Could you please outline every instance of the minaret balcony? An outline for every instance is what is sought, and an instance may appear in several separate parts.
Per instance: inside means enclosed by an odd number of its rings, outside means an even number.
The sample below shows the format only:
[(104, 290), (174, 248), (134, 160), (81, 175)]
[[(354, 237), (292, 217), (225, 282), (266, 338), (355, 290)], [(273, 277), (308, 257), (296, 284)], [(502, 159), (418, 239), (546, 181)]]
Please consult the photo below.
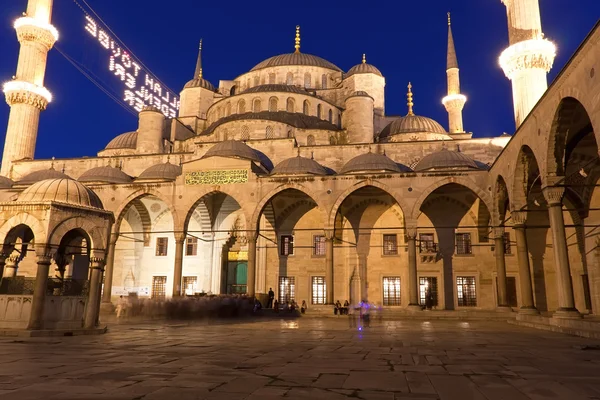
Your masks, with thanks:
[(502, 52), (499, 59), (499, 63), (507, 77), (512, 80), (515, 75), (524, 70), (539, 69), (549, 72), (552, 67), (556, 54), (556, 46), (548, 40), (539, 38), (541, 39), (531, 39), (516, 43), (512, 45)]
[(445, 107), (447, 111), (454, 110), (462, 110), (467, 100), (466, 96), (459, 94), (452, 94), (447, 96), (442, 99), (442, 103)]
[(17, 32), (17, 36), (20, 43), (27, 42), (33, 42), (40, 43), (50, 50), (56, 41), (58, 41), (59, 35), (58, 30), (52, 25), (30, 17), (22, 17), (15, 20), (14, 27)]
[(3, 86), (3, 90), (5, 94), (6, 102), (11, 106), (15, 104), (27, 104), (35, 107), (43, 111), (52, 100), (52, 95), (46, 88), (24, 81), (13, 80), (4, 84)]

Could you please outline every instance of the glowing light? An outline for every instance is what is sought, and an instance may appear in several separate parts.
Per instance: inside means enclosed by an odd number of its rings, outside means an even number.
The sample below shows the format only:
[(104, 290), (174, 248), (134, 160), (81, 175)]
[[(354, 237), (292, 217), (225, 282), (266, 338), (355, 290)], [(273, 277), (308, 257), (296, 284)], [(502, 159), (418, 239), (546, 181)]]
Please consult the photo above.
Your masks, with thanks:
[(502, 52), (499, 58), (499, 63), (508, 78), (511, 79), (514, 73), (522, 70), (536, 68), (543, 69), (548, 73), (552, 67), (554, 59), (556, 56), (556, 46), (551, 42), (545, 39), (530, 39), (512, 45)]
[(38, 20), (30, 17), (22, 17), (17, 19), (14, 23), (14, 29), (18, 29), (24, 26), (33, 26), (37, 28), (49, 31), (57, 42), (59, 38), (59, 34), (56, 28), (52, 25)]
[(459, 102), (459, 101), (464, 105), (465, 102), (466, 104), (467, 99), (465, 95), (459, 94), (452, 94), (447, 96), (442, 99), (442, 103), (445, 107), (448, 103), (453, 102)]
[(50, 92), (45, 88), (28, 82), (15, 80), (4, 83), (3, 90), (5, 93), (10, 92), (17, 92), (22, 91), (31, 92), (42, 97), (49, 103), (52, 101), (52, 96)]
[(144, 69), (139, 62), (136, 62), (134, 57), (121, 47), (118, 42), (111, 38), (108, 32), (102, 29), (100, 24), (87, 14), (85, 18), (86, 24), (84, 29), (90, 35), (97, 40), (100, 45), (108, 54), (108, 69), (123, 85), (123, 101), (139, 113), (146, 106), (153, 106), (157, 108), (168, 118), (176, 118), (181, 102), (176, 94), (160, 84), (159, 80)]

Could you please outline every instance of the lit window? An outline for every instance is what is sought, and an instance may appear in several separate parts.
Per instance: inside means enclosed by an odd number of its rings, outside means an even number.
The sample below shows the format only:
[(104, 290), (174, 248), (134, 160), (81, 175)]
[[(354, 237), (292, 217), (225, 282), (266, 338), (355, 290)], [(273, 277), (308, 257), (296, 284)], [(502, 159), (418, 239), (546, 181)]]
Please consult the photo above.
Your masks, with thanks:
[(383, 277), (383, 306), (401, 306), (401, 290), (400, 277)]
[(166, 296), (166, 287), (167, 277), (165, 276), (154, 276), (152, 280), (152, 287), (151, 298), (156, 299), (160, 299), (164, 300)]
[(270, 112), (274, 112), (278, 111), (278, 99), (275, 97), (271, 97), (269, 100), (269, 110)]
[(320, 276), (318, 277), (312, 277), (312, 304), (326, 304), (326, 290), (325, 277)]
[(281, 304), (290, 303), (291, 301), (295, 301), (295, 277), (279, 276), (279, 303)]
[(197, 286), (197, 277), (195, 276), (186, 276), (184, 277), (183, 278), (183, 292), (187, 295), (192, 295), (196, 292)]
[(456, 236), (456, 253), (460, 255), (465, 255), (472, 254), (471, 238), (471, 234), (469, 233), (457, 233)]
[(292, 113), (296, 112), (295, 111), (295, 102), (293, 98), (288, 98), (287, 100), (286, 111)]
[(253, 112), (255, 112), (256, 113), (261, 111), (261, 100), (257, 98), (253, 102)]
[(511, 248), (510, 233), (505, 231), (503, 239), (504, 245), (504, 253), (508, 255), (512, 254), (511, 252)]
[(432, 298), (432, 306), (438, 306), (438, 296), (437, 277), (420, 277), (420, 305), (426, 305), (427, 296), (427, 292), (430, 291)]
[(285, 256), (289, 256), (294, 254), (294, 239), (293, 235), (283, 235), (281, 236), (280, 247), (280, 255)]
[(397, 235), (395, 234), (384, 234), (383, 237), (383, 254), (386, 255), (397, 255), (398, 253), (397, 242)]
[(241, 129), (241, 140), (243, 141), (248, 140), (250, 139), (249, 128), (248, 126), (244, 125)]
[(316, 141), (314, 136), (312, 135), (308, 135), (307, 138), (307, 146), (314, 146), (316, 145)]
[(467, 307), (473, 307), (477, 306), (476, 286), (476, 282), (475, 277), (457, 277), (457, 292), (458, 306)]
[(162, 237), (158, 238), (157, 237), (156, 246), (156, 256), (167, 256), (168, 246), (168, 238)]
[(324, 256), (326, 253), (326, 245), (325, 236), (321, 235), (314, 235), (313, 238), (313, 255), (316, 256)]
[(274, 130), (272, 126), (267, 126), (266, 129), (266, 139), (273, 139), (274, 137)]
[(196, 256), (197, 254), (198, 243), (198, 239), (194, 237), (187, 237), (186, 242), (186, 255), (189, 256)]
[(437, 251), (437, 247), (434, 241), (434, 234), (432, 233), (421, 233), (420, 235), (419, 233), (420, 252), (423, 253), (433, 253)]
[(303, 113), (306, 115), (310, 115), (309, 107), (309, 103), (306, 99), (303, 104)]
[(238, 103), (238, 113), (240, 114), (245, 113), (245, 102), (242, 98)]

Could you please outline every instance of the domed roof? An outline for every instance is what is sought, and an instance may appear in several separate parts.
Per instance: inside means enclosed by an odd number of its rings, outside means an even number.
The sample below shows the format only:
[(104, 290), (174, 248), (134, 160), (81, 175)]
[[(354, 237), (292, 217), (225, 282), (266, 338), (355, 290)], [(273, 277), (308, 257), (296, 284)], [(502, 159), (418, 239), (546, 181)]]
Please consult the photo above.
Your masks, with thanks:
[(105, 148), (105, 150), (116, 149), (136, 149), (137, 143), (138, 134), (137, 130), (132, 132), (128, 132), (121, 134), (114, 138), (109, 142)]
[(304, 174), (323, 175), (327, 175), (326, 169), (314, 160), (298, 155), (298, 156), (287, 159), (281, 162), (272, 170), (271, 175), (287, 175)]
[(442, 150), (428, 155), (419, 161), (415, 167), (415, 171), (420, 172), (433, 170), (454, 169), (473, 169), (477, 170), (480, 169), (475, 161), (471, 158), (463, 153), (455, 151), (451, 151), (444, 148)]
[(309, 93), (307, 91), (300, 87), (292, 85), (278, 84), (263, 84), (265, 85), (260, 85), (252, 87), (242, 92), (242, 94), (252, 93), (267, 92), (285, 92), (303, 94), (308, 95)]
[(403, 172), (395, 162), (385, 155), (376, 153), (369, 152), (355, 157), (348, 161), (339, 172), (343, 174), (348, 173), (367, 171), (380, 171), (399, 172)]
[(354, 92), (346, 98), (346, 100), (353, 97), (367, 97), (373, 99), (367, 92), (363, 91), (356, 91)]
[(97, 195), (90, 189), (84, 185), (72, 179), (47, 179), (35, 183), (23, 191), (18, 198), (18, 202), (36, 202), (53, 201), (83, 206), (102, 209), (103, 205)]
[(77, 179), (81, 182), (97, 182), (117, 184), (124, 183), (128, 183), (132, 182), (133, 178), (128, 175), (118, 168), (110, 166), (102, 166), (93, 168), (85, 172)]
[(6, 177), (2, 176), (0, 176), (0, 189), (6, 189), (11, 188), (14, 183), (12, 180)]
[(19, 185), (30, 185), (37, 182), (44, 180), (51, 179), (72, 179), (62, 172), (58, 171), (52, 167), (46, 170), (41, 170), (32, 172), (20, 179), (17, 183)]
[(260, 162), (260, 159), (256, 151), (241, 141), (231, 140), (227, 140), (216, 144), (205, 153), (201, 158), (203, 159), (216, 156), (221, 157), (229, 157), (245, 159)]
[(177, 165), (171, 164), (170, 162), (166, 162), (152, 166), (143, 171), (137, 179), (157, 179), (174, 180), (182, 174), (182, 167)]
[(287, 66), (313, 66), (320, 67), (342, 72), (341, 69), (332, 63), (320, 57), (305, 53), (295, 52), (296, 53), (282, 54), (269, 58), (261, 62), (251, 69), (252, 72), (260, 69), (272, 67)]
[(443, 127), (439, 123), (432, 119), (427, 117), (409, 114), (408, 115), (398, 118), (381, 131), (380, 138), (400, 134), (423, 133), (431, 133), (448, 135)]
[(203, 78), (197, 78), (192, 80), (191, 80), (185, 84), (184, 89), (193, 88), (198, 88), (198, 87), (206, 89), (214, 92), (217, 90), (216, 89), (212, 83), (211, 83), (207, 80)]
[(363, 58), (362, 63), (358, 64), (354, 66), (349, 70), (345, 76), (345, 78), (349, 77), (355, 74), (362, 74), (371, 73), (375, 74), (379, 76), (383, 76), (379, 69), (374, 66), (374, 65), (366, 63), (366, 57), (363, 53)]

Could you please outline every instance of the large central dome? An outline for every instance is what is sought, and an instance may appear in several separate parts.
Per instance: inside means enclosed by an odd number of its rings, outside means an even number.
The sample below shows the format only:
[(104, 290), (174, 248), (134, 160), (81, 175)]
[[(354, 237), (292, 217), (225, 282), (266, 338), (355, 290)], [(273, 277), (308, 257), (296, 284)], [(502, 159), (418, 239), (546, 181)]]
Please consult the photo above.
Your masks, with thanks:
[(320, 57), (309, 54), (297, 52), (298, 53), (293, 53), (278, 55), (267, 59), (261, 62), (250, 70), (253, 71), (271, 67), (290, 66), (314, 66), (334, 70), (339, 72), (343, 71), (341, 69), (332, 63)]

